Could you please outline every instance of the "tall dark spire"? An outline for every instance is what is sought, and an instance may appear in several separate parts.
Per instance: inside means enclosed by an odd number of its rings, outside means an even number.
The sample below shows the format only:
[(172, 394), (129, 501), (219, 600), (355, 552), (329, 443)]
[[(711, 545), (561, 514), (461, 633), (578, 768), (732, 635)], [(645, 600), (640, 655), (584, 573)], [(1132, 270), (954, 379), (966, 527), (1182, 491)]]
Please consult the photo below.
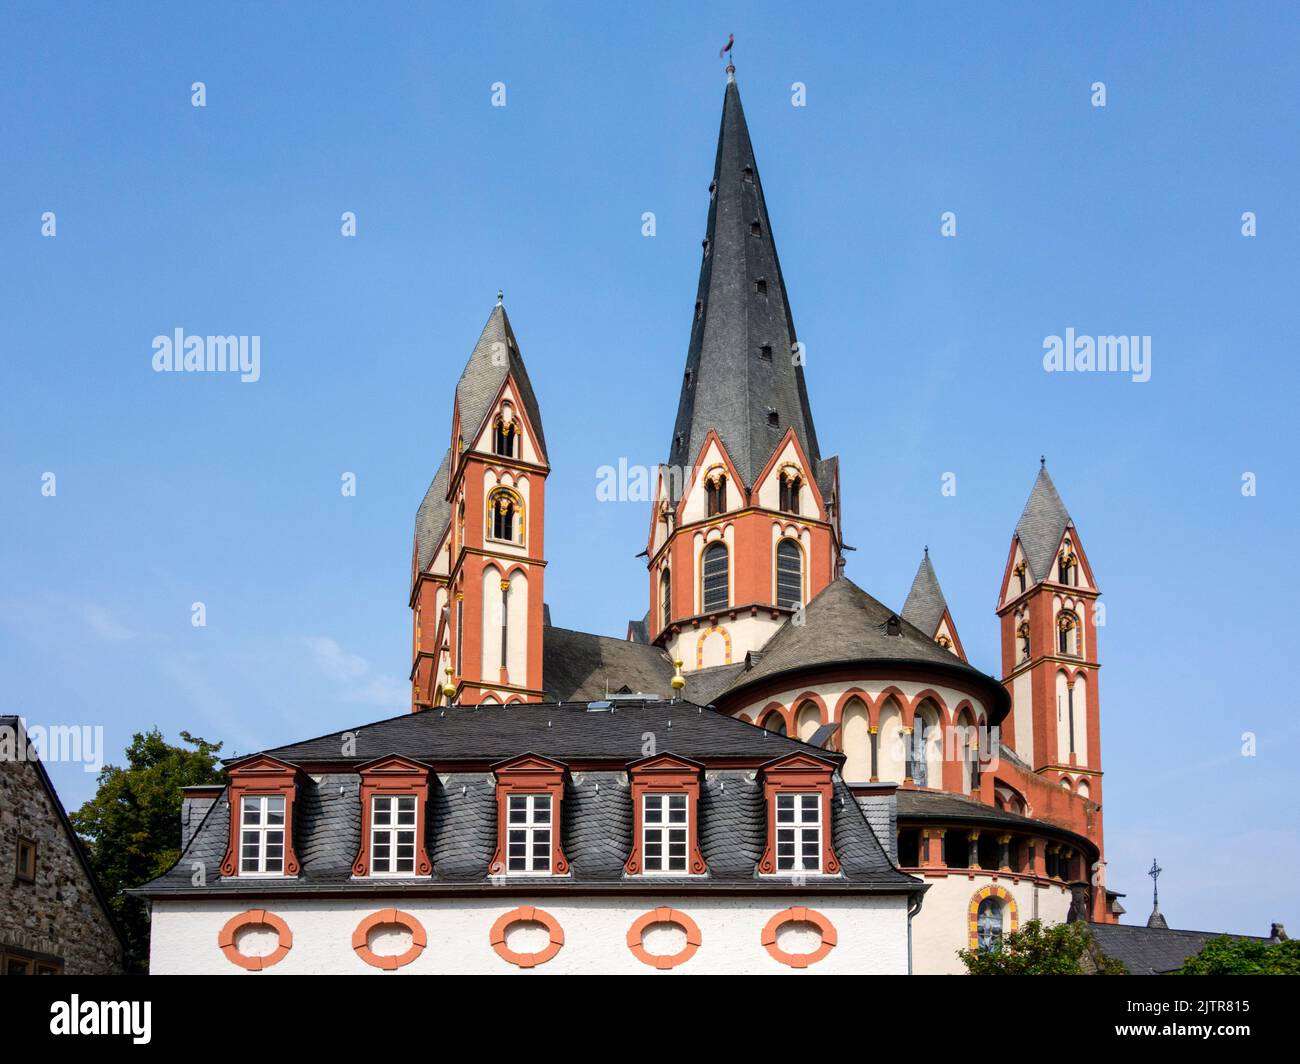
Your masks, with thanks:
[(796, 335), (738, 87), (728, 72), (695, 311), (680, 401), (668, 463), (683, 468), (697, 461), (709, 429), (716, 431), (748, 488), (791, 426), (815, 469), (821, 459), (801, 366), (791, 352)]
[(1053, 559), (1067, 528), (1071, 523), (1071, 518), (1054, 485), (1043, 461), (1028, 500), (1016, 528), (1016, 532), (1029, 567), (1030, 577), (1036, 582), (1048, 579)]

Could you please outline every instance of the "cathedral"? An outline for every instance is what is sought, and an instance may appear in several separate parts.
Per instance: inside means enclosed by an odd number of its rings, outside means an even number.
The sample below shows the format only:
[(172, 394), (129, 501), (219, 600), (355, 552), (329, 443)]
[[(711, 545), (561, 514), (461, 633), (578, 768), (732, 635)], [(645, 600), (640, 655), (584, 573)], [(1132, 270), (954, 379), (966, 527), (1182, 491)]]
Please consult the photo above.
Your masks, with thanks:
[(185, 789), (181, 860), (137, 893), (152, 903), (152, 972), (493, 972), (960, 973), (959, 950), (991, 951), (1027, 920), (1114, 925), (1123, 909), (1104, 881), (1096, 578), (1076, 525), (1043, 464), (1011, 533), (997, 601), (1003, 657), (996, 677), (971, 665), (927, 551), (899, 611), (846, 578), (838, 458), (823, 454), (805, 384), (804, 364), (733, 67), (728, 69), (699, 278), (675, 421), (664, 464), (657, 468), (645, 539), (646, 595), (622, 639), (552, 626), (546, 604), (545, 493), (550, 467), (542, 413), (515, 330), (499, 297), (456, 385), (446, 448), (416, 515), (409, 602), (413, 615), (410, 712), (228, 761), (228, 785)]
[(456, 388), (448, 449), (417, 512), (410, 603), (414, 616), (411, 707), (416, 713), (468, 705), (641, 699), (671, 695), (842, 756), (841, 776), (860, 803), (888, 796), (893, 819), (881, 841), (899, 867), (930, 886), (914, 928), (917, 971), (960, 971), (954, 950), (989, 942), (1027, 919), (1115, 921), (1123, 909), (1105, 888), (1096, 604), (1100, 592), (1077, 527), (1043, 464), (1012, 532), (997, 600), (1002, 652), (999, 677), (970, 665), (927, 551), (901, 611), (892, 610), (844, 576), (838, 457), (823, 454), (805, 384), (803, 360), (733, 67), (729, 68), (680, 398), (665, 463), (659, 466), (646, 536), (647, 608), (622, 640), (550, 626), (545, 602), (544, 493), (549, 469), (541, 410), (505, 307), (493, 308)]

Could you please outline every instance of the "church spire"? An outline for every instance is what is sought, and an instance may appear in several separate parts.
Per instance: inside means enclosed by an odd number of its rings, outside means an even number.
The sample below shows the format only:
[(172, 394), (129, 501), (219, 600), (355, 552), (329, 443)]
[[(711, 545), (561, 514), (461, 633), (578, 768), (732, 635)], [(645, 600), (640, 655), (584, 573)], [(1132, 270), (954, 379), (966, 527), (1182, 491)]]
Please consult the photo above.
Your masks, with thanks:
[(710, 199), (709, 213), (686, 368), (668, 464), (683, 469), (697, 462), (710, 429), (717, 433), (746, 488), (750, 489), (788, 430), (792, 428), (815, 473), (821, 458), (804, 381), (801, 356), (792, 350), (797, 339), (752, 146), (734, 74), (729, 68)]

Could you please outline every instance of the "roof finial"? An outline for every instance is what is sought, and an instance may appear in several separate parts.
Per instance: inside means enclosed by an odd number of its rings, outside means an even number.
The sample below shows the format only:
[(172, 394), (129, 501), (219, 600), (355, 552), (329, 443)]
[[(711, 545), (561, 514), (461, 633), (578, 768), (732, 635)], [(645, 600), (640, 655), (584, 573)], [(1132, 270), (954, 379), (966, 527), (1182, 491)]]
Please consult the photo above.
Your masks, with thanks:
[[(734, 34), (729, 34), (728, 40), (719, 53), (720, 58), (727, 55), (732, 51), (734, 44)], [(735, 68), (731, 57), (729, 57), (726, 69), (728, 84), (734, 83), (735, 79)]]
[(1040, 455), (1040, 468), (1045, 468), (1045, 455)]
[(503, 303), (503, 290), (499, 288), (497, 295), (497, 306), (501, 306)]
[(924, 550), (924, 554), (927, 559), (928, 557), (928, 545), (927, 545), (923, 548)]

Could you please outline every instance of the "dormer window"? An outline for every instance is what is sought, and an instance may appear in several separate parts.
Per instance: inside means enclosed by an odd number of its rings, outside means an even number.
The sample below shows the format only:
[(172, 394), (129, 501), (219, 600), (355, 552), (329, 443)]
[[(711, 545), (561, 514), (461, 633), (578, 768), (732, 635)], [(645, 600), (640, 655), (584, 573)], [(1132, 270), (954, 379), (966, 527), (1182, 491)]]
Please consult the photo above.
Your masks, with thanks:
[(240, 807), (240, 875), (282, 875), (284, 871), (285, 831), (285, 798), (278, 795), (243, 796)]
[(806, 755), (796, 754), (764, 767), (763, 776), (768, 812), (768, 832), (766, 848), (759, 864), (759, 873), (765, 875), (838, 874), (840, 865), (831, 843), (830, 820), (834, 765)]
[(759, 356), (762, 361), (772, 362), (772, 349), (771, 345), (762, 345), (759, 350)]
[(425, 820), (430, 772), (426, 765), (397, 755), (389, 755), (359, 767), (362, 817), (362, 841), (352, 867), (353, 876), (399, 877), (428, 876), (432, 870), (425, 846)]
[(507, 872), (549, 875), (551, 871), (551, 844), (553, 828), (552, 800), (549, 794), (512, 794), (508, 798)]
[(299, 771), (296, 767), (266, 755), (256, 755), (231, 767), (228, 793), (230, 828), (227, 849), (220, 866), (221, 877), (251, 877), (296, 876), (300, 870), (293, 843), (294, 806), (298, 787)]
[(725, 473), (718, 467), (708, 473), (705, 478), (706, 505), (708, 517), (718, 516), (726, 511), (727, 505), (726, 493), (727, 479)]
[(792, 466), (786, 466), (780, 472), (780, 493), (779, 508), (783, 512), (795, 515), (800, 514), (800, 494), (803, 484), (801, 475), (798, 469)]
[(702, 766), (695, 762), (669, 755), (655, 755), (629, 767), (634, 817), (633, 849), (624, 867), (628, 875), (663, 876), (702, 875), (707, 870), (698, 846), (697, 814)]
[(743, 170), (743, 180), (747, 183), (752, 183), (754, 178), (754, 172), (752, 167), (746, 166)]
[(489, 871), (492, 875), (537, 876), (565, 875), (568, 871), (568, 863), (560, 846), (561, 810), (566, 770), (564, 764), (534, 755), (523, 755), (496, 767), (498, 818), (497, 847)]
[(756, 237), (761, 236), (762, 230), (760, 222), (756, 220), (751, 223), (751, 235)]
[(763, 278), (759, 278), (754, 283), (756, 294), (761, 298), (766, 298), (767, 294), (767, 281)]

